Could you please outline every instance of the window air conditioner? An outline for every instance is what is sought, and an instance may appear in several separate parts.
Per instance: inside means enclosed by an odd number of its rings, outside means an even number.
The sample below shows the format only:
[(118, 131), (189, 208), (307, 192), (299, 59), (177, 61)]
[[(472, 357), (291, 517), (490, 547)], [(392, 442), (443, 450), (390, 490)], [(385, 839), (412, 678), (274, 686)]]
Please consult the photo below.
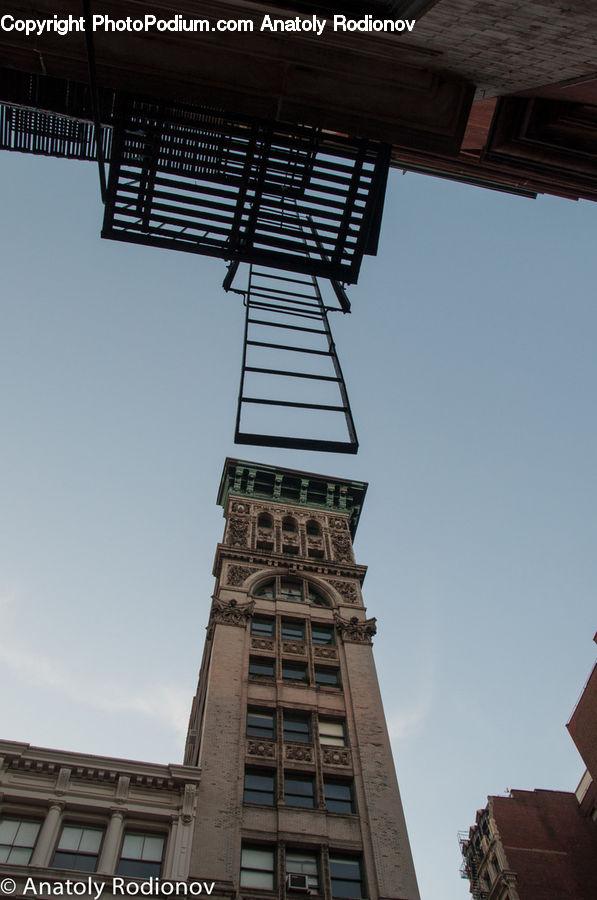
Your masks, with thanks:
[(293, 874), (291, 873), (286, 875), (286, 886), (287, 890), (296, 892), (309, 893), (308, 875), (302, 874)]

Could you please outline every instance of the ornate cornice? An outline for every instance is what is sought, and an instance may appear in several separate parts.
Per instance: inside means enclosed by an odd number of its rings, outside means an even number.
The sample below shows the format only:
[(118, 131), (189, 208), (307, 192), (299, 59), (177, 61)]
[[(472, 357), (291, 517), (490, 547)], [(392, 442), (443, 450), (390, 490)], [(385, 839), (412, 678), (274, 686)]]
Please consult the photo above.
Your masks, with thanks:
[(339, 634), (344, 642), (350, 642), (368, 644), (370, 645), (372, 636), (376, 633), (376, 618), (372, 618), (364, 620), (360, 620), (355, 616), (351, 617), (350, 620), (344, 620), (338, 613), (334, 613), (334, 618), (335, 624)]
[[(213, 575), (220, 576), (222, 565), (225, 561), (239, 564), (252, 565), (262, 569), (274, 569), (282, 568), (292, 572), (300, 572), (307, 575), (311, 574), (325, 578), (356, 579), (362, 584), (368, 568), (359, 564), (329, 561), (321, 562), (304, 557), (291, 559), (288, 555), (276, 554), (269, 551), (249, 550), (244, 550), (223, 544), (217, 546)], [(331, 586), (336, 587), (336, 583), (330, 582)]]

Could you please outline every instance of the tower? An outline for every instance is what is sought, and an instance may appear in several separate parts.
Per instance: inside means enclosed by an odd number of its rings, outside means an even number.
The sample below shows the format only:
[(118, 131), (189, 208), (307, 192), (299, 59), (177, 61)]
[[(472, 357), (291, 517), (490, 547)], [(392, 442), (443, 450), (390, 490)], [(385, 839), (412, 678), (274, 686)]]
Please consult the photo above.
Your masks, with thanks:
[(419, 896), (372, 654), (375, 619), (367, 617), (360, 590), (367, 569), (355, 562), (352, 544), (367, 486), (362, 483), (227, 458), (218, 495), (226, 520), (224, 539), (217, 547), (214, 569), (216, 581), (197, 693), (193, 702), (184, 763), (201, 767), (198, 819), (190, 860), (190, 877), (217, 882), (214, 895), (290, 899), (309, 893), (324, 900), (340, 898), (379, 900), (418, 900)]

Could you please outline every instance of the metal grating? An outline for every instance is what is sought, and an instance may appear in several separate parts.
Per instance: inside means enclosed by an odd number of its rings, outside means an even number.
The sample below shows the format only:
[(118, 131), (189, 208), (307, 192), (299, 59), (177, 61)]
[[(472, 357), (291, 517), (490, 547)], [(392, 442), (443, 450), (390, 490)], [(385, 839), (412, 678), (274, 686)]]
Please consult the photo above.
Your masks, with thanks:
[(345, 384), (328, 320), (329, 307), (325, 304), (317, 278), (313, 276), (293, 276), (279, 271), (251, 266), (247, 290), (244, 294), (246, 314), (242, 365), (235, 434), (235, 443), (332, 452), (357, 453), (358, 443)]
[(120, 97), (115, 117), (113, 152), (102, 236), (109, 238), (181, 250), (355, 283), (364, 253), (376, 253), (390, 153), (387, 145), (340, 136), (317, 128), (286, 125), (225, 114), (217, 110), (206, 110)]
[[(52, 112), (0, 104), (0, 149), (49, 156), (93, 161), (97, 159), (94, 125), (89, 122), (75, 119)], [(109, 128), (102, 129), (104, 150), (104, 156), (109, 157), (112, 132)]]

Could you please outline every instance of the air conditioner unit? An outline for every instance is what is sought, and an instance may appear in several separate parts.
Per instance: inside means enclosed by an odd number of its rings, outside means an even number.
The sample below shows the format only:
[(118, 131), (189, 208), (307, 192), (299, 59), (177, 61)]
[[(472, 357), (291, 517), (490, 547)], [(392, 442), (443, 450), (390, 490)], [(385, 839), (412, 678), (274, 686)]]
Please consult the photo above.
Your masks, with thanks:
[(288, 891), (307, 893), (310, 893), (308, 881), (308, 876), (303, 874), (293, 874), (291, 873), (286, 875), (286, 887)]

